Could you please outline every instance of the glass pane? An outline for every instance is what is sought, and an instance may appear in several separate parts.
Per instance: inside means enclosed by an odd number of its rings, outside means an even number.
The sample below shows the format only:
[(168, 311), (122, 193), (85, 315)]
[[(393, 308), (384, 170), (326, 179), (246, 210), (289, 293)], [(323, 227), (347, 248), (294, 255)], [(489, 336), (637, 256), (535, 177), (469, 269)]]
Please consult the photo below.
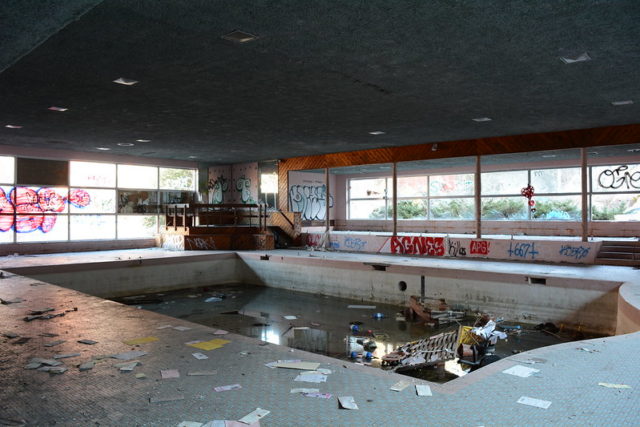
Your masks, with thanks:
[(159, 208), (158, 199), (158, 193), (153, 191), (118, 191), (118, 213), (157, 213)]
[[(427, 197), (427, 187), (428, 185), (427, 176), (412, 176), (410, 177), (398, 177), (397, 182), (398, 193), (398, 197)], [(392, 186), (392, 182), (393, 181), (389, 180), (389, 185)]]
[(140, 238), (147, 237), (154, 237), (157, 232), (157, 216), (153, 215), (145, 215), (147, 216), (139, 215), (132, 216), (124, 215), (120, 215), (117, 219), (117, 223), (118, 239)]
[(83, 189), (71, 189), (69, 196), (70, 213), (115, 213), (116, 199), (116, 190)]
[(15, 187), (10, 193), (9, 197), (12, 203), (19, 207), (22, 212), (37, 212), (62, 213), (67, 211), (68, 188), (34, 187)]
[(13, 215), (4, 215), (0, 213), (0, 243), (12, 243), (14, 234), (12, 229), (13, 223)]
[(466, 220), (475, 219), (475, 210), (474, 199), (470, 198), (460, 198), (456, 199), (431, 199), (431, 219)]
[(482, 198), (482, 219), (491, 220), (523, 220), (528, 218), (526, 199), (523, 197), (513, 197), (509, 198)]
[(155, 167), (131, 165), (118, 165), (117, 170), (118, 184), (118, 188), (156, 189), (158, 186), (158, 169)]
[(71, 240), (83, 240), (106, 239), (115, 239), (116, 221), (115, 215), (72, 215), (70, 218), (70, 236)]
[(0, 183), (9, 184), (13, 184), (14, 182), (15, 165), (15, 161), (13, 157), (0, 156)]
[(564, 168), (562, 169), (553, 169), (531, 170), (531, 184), (534, 188), (536, 194), (547, 193), (581, 193), (581, 168)]
[(193, 193), (185, 191), (160, 191), (161, 200), (161, 204), (170, 204), (191, 203), (193, 200)]
[(562, 196), (548, 197), (534, 197), (535, 203), (534, 207), (536, 211), (532, 211), (532, 218), (540, 220), (551, 220), (553, 221), (562, 220), (581, 221), (581, 196)]
[(482, 195), (501, 195), (520, 194), (521, 189), (528, 185), (527, 170), (521, 170), (517, 171), (495, 172), (481, 173), (481, 191)]
[(70, 164), (70, 185), (82, 187), (116, 187), (116, 164), (106, 163), (80, 162), (72, 161)]
[(457, 174), (455, 175), (435, 175), (429, 177), (430, 187), (430, 196), (453, 196), (474, 195), (474, 174)]
[(375, 178), (373, 179), (353, 179), (349, 181), (350, 189), (350, 199), (380, 199), (386, 197), (386, 178)]
[(17, 208), (18, 213), (16, 220), (17, 242), (33, 242), (56, 241), (66, 241), (68, 238), (68, 215), (46, 214), (41, 212), (37, 212), (32, 205), (19, 205)]
[(196, 170), (192, 169), (162, 168), (159, 169), (160, 179), (160, 189), (195, 191), (196, 189)]
[[(427, 205), (427, 200), (423, 199), (405, 200), (398, 200), (398, 220), (405, 219), (426, 219), (428, 210)], [(392, 209), (389, 209), (388, 218), (392, 219), (393, 212)]]
[[(349, 205), (349, 219), (385, 219), (385, 200), (363, 200), (361, 201), (351, 201)], [(387, 213), (387, 217), (391, 216), (390, 208)]]
[(640, 221), (640, 196), (631, 194), (619, 194), (617, 195), (592, 195), (592, 201), (591, 220), (622, 221)]
[(594, 192), (636, 191), (640, 190), (640, 164), (602, 166), (592, 167), (592, 188)]

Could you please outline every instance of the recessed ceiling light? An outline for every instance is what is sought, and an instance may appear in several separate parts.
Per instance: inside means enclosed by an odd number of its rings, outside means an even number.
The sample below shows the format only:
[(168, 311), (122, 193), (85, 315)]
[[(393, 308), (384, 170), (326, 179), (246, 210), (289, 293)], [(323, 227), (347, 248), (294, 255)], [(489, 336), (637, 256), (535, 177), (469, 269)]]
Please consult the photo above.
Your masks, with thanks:
[(488, 117), (481, 117), (477, 118), (473, 118), (472, 120), (476, 122), (487, 122), (492, 121), (492, 119)]
[(197, 158), (198, 156), (197, 156), (192, 155), (188, 156), (188, 158), (193, 159)]
[(104, 151), (108, 151), (112, 149), (105, 147), (104, 147), (96, 147), (97, 150)]
[(24, 126), (18, 125), (14, 125), (9, 124), (5, 125), (6, 128), (15, 129), (20, 129)]
[(633, 100), (623, 100), (619, 101), (614, 101), (610, 103), (614, 106), (616, 106), (629, 105), (634, 103)]
[(222, 36), (223, 39), (239, 43), (244, 43), (258, 39), (255, 35), (238, 30), (235, 30), (231, 32)]
[(369, 133), (369, 134), (374, 135), (382, 135), (387, 133), (383, 131), (372, 131), (370, 132)]
[(554, 154), (545, 154), (540, 157), (547, 158), (554, 158), (558, 156)]
[(142, 143), (146, 142), (150, 142), (150, 140), (146, 139), (138, 139), (135, 141), (140, 142), (144, 142)]
[(130, 147), (136, 145), (132, 143), (122, 142), (121, 143), (117, 143), (118, 146), (125, 147)]
[(560, 59), (566, 64), (570, 64), (580, 62), (584, 62), (589, 61), (592, 59), (587, 52), (582, 52), (580, 53), (572, 54), (561, 56)]
[(640, 152), (640, 148), (632, 148), (634, 149), (629, 149), (626, 151), (633, 153), (635, 153)]
[(134, 85), (138, 83), (138, 81), (121, 77), (113, 81), (115, 83), (130, 86)]
[(53, 111), (63, 112), (68, 110), (68, 108), (59, 107), (55, 106), (51, 106), (47, 109)]

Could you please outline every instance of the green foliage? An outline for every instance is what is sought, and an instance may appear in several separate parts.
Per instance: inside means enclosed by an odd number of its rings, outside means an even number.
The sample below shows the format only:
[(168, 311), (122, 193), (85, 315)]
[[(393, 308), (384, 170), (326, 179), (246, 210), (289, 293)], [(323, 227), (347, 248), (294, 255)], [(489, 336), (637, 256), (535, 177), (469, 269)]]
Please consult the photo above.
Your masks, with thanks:
[[(403, 200), (398, 202), (398, 219), (403, 219), (426, 218), (427, 210), (426, 201), (420, 200)], [(369, 218), (372, 219), (385, 219), (385, 208), (377, 208), (370, 213)], [(393, 217), (393, 213), (392, 206), (387, 206), (386, 211), (387, 215), (386, 218), (389, 219)]]
[(533, 218), (538, 219), (547, 219), (551, 220), (555, 219), (560, 220), (576, 220), (580, 219), (580, 209), (573, 200), (550, 200), (544, 201), (544, 200), (536, 203), (535, 207), (535, 211), (533, 214)]
[(431, 210), (431, 217), (434, 219), (472, 219), (475, 217), (474, 206), (473, 202), (466, 199), (450, 199), (452, 200), (447, 200), (440, 203), (433, 203)]
[(488, 199), (483, 202), (482, 207), (482, 219), (517, 219), (525, 217), (524, 203), (520, 200), (510, 199)]
[(601, 209), (597, 205), (592, 206), (591, 219), (594, 220), (614, 220), (614, 216), (620, 214), (624, 213), (628, 206), (628, 203), (624, 201), (620, 201), (617, 203), (613, 203), (610, 205), (604, 205)]

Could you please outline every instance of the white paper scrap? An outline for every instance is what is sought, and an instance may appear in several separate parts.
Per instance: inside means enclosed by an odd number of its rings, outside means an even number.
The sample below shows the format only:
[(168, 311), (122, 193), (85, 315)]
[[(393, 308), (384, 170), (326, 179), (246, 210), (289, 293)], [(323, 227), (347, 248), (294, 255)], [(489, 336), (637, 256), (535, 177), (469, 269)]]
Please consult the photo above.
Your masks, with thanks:
[(503, 371), (503, 373), (524, 378), (528, 377), (535, 373), (540, 372), (540, 370), (520, 365), (515, 365)]
[(201, 360), (208, 359), (208, 356), (205, 355), (201, 353), (194, 353), (192, 354), (196, 359)]
[(390, 390), (398, 392), (403, 390), (410, 385), (410, 382), (408, 381), (402, 380), (390, 387)]
[(316, 392), (312, 393), (304, 393), (302, 394), (306, 397), (320, 398), (325, 399), (329, 399), (333, 396), (329, 393), (321, 393)]
[(287, 315), (283, 316), (284, 319), (289, 320), (296, 320), (297, 318), (296, 316), (292, 315)]
[(277, 368), (295, 369), (302, 370), (316, 370), (320, 365), (320, 363), (312, 362), (305, 362), (299, 361), (301, 362), (277, 362), (274, 366)]
[(326, 375), (318, 374), (309, 374), (305, 375), (303, 374), (299, 374), (294, 380), (294, 381), (299, 382), (304, 382), (319, 383), (326, 382), (327, 378), (327, 376)]
[(169, 369), (167, 370), (160, 370), (162, 380), (163, 379), (179, 378), (180, 377), (179, 370), (175, 369)]
[(214, 387), (214, 389), (216, 392), (220, 392), (234, 390), (240, 389), (243, 387), (239, 384), (231, 384), (233, 385), (229, 385)]
[(211, 332), (211, 334), (216, 335), (224, 335), (228, 334), (228, 331), (223, 330), (219, 329), (218, 330)]
[(631, 389), (632, 387), (628, 385), (622, 384), (617, 384), (600, 382), (597, 385), (609, 388), (622, 389)]
[(171, 325), (163, 325), (158, 327), (155, 329), (160, 329), (158, 330), (162, 329), (173, 328), (173, 326)]
[(257, 409), (242, 418), (237, 421), (239, 421), (245, 424), (252, 424), (258, 421), (262, 418), (270, 413), (270, 411), (263, 409), (259, 408), (255, 408)]
[(352, 410), (357, 410), (359, 409), (353, 397), (351, 396), (341, 396), (343, 397), (338, 397), (339, 403), (342, 408)]
[(203, 425), (202, 423), (190, 421), (182, 421), (181, 423), (176, 426), (179, 427), (202, 427)]
[(546, 409), (550, 406), (552, 402), (550, 401), (543, 400), (525, 396), (521, 396), (517, 401), (517, 403), (540, 408), (542, 409)]
[(182, 331), (186, 331), (191, 329), (190, 327), (182, 326), (177, 326), (172, 328), (175, 330)]
[(131, 360), (141, 356), (143, 356), (147, 354), (147, 352), (141, 351), (137, 351), (133, 350), (135, 351), (130, 351), (122, 353), (112, 355), (109, 357), (115, 358), (121, 360)]
[(275, 369), (277, 364), (282, 363), (290, 363), (301, 362), (301, 360), (299, 359), (290, 359), (288, 360), (280, 360), (266, 363), (265, 366), (269, 367), (270, 368)]
[(332, 371), (329, 369), (323, 368), (319, 368), (315, 371), (317, 372), (326, 375), (332, 374)]
[(420, 396), (432, 396), (432, 392), (429, 385), (417, 384), (415, 386), (417, 395)]
[(311, 388), (293, 388), (295, 389), (291, 389), (290, 392), (291, 394), (302, 393), (318, 393), (319, 391), (319, 389)]
[(348, 305), (347, 309), (348, 308), (357, 309), (375, 309), (376, 307), (377, 306), (369, 305)]

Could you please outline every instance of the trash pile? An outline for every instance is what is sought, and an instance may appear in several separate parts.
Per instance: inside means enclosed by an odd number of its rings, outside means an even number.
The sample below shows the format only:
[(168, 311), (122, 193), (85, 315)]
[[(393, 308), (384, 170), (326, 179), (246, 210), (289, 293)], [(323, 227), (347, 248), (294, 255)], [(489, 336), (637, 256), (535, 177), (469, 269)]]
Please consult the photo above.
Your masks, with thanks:
[(421, 319), (431, 326), (439, 326), (463, 320), (465, 313), (462, 311), (455, 311), (451, 310), (445, 300), (441, 298), (432, 298), (413, 295), (409, 297), (407, 311), (408, 317), (413, 318), (417, 317)]

